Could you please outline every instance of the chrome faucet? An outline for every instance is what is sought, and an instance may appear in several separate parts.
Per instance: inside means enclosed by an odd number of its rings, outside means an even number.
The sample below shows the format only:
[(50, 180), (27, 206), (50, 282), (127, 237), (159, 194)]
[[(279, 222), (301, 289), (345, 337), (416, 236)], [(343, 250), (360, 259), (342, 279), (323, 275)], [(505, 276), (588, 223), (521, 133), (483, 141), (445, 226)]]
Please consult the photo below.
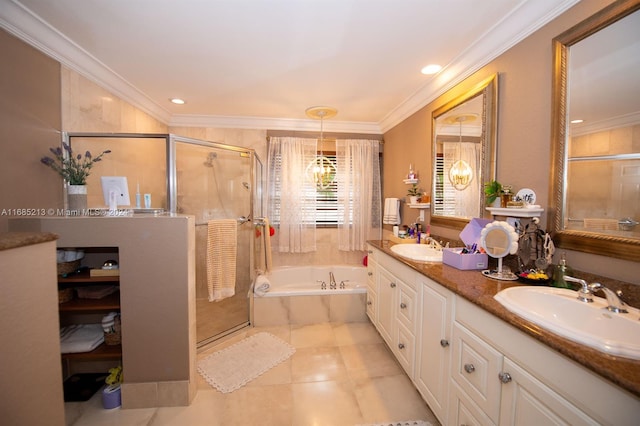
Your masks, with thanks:
[(336, 289), (337, 285), (333, 272), (331, 272), (329, 273), (330, 279), (330, 288), (332, 289)]
[(599, 290), (604, 292), (608, 304), (607, 309), (608, 310), (615, 313), (628, 313), (627, 306), (624, 301), (621, 300), (618, 294), (599, 283), (593, 283), (589, 285), (589, 287), (593, 293)]
[(564, 277), (565, 281), (569, 281), (577, 283), (581, 285), (581, 287), (578, 291), (578, 300), (588, 303), (593, 303), (593, 296), (592, 298), (593, 293), (588, 284), (585, 280), (579, 279), (571, 276), (565, 275)]
[(426, 240), (429, 245), (433, 248), (439, 251), (441, 251), (443, 248), (441, 244), (431, 236), (428, 236)]
[(597, 291), (601, 291), (604, 293), (608, 303), (607, 310), (616, 313), (628, 313), (627, 306), (616, 293), (599, 283), (588, 284), (585, 280), (580, 279), (569, 276), (563, 277), (567, 281), (575, 282), (581, 285), (581, 287), (578, 291), (578, 300), (588, 303), (593, 302), (593, 294)]

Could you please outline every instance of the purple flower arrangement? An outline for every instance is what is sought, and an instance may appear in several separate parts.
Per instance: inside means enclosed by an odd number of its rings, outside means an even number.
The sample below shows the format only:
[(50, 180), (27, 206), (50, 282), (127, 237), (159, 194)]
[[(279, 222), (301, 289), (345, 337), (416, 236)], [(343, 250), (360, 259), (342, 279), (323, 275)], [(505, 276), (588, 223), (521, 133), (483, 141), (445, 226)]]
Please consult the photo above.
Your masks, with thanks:
[(80, 154), (74, 155), (69, 144), (62, 142), (63, 148), (50, 148), (50, 152), (53, 154), (54, 158), (47, 156), (42, 157), (40, 161), (54, 170), (70, 185), (86, 185), (86, 180), (94, 163), (101, 161), (103, 155), (110, 153), (110, 150), (105, 150), (94, 158), (88, 150), (84, 155)]

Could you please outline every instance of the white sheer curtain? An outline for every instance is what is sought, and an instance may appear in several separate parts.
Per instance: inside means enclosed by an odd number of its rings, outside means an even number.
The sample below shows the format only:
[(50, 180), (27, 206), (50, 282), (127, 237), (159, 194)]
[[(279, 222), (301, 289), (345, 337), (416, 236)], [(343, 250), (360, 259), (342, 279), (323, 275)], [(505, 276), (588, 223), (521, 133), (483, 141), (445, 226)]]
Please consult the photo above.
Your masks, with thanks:
[(316, 251), (316, 205), (315, 186), (306, 176), (307, 166), (314, 160), (317, 150), (317, 139), (311, 139), (288, 137), (272, 137), (269, 144), (268, 157), (267, 198), (268, 214), (270, 219), (279, 222), (279, 232), (276, 241), (276, 247), (279, 252), (297, 253)]
[(373, 140), (337, 140), (336, 145), (337, 168), (338, 222), (338, 248), (343, 251), (366, 250), (366, 240), (381, 239), (381, 200), (379, 154), (379, 141)]
[[(447, 166), (445, 173), (445, 188), (450, 187), (455, 200), (455, 211), (453, 212), (454, 216), (471, 218), (476, 217), (482, 217), (482, 212), (478, 212), (478, 208), (480, 204), (480, 189), (484, 185), (478, 185), (477, 180), (480, 163), (479, 144), (470, 142), (462, 142), (464, 143), (445, 144), (445, 156), (448, 157), (446, 162)], [(473, 179), (470, 185), (462, 191), (454, 190), (448, 178), (448, 169), (460, 158), (472, 167)]]

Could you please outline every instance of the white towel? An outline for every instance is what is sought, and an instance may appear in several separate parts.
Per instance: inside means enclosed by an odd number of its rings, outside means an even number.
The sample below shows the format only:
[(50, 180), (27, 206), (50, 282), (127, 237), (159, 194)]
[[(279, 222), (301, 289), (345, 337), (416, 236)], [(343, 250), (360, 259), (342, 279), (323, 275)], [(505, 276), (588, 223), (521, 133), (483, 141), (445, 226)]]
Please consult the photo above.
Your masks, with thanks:
[(383, 223), (386, 224), (398, 225), (401, 223), (400, 210), (400, 200), (397, 198), (386, 198), (385, 203), (383, 219)]
[(60, 330), (60, 339), (61, 353), (71, 353), (90, 352), (104, 342), (104, 332), (101, 324), (82, 324), (80, 325), (72, 325), (64, 327)]
[(209, 301), (218, 301), (235, 294), (236, 271), (237, 233), (237, 219), (221, 219), (208, 221), (207, 258), (207, 273), (208, 295)]
[(255, 281), (254, 286), (254, 293), (258, 296), (263, 296), (269, 291), (270, 287), (270, 282), (266, 276), (264, 275), (258, 275), (258, 276)]

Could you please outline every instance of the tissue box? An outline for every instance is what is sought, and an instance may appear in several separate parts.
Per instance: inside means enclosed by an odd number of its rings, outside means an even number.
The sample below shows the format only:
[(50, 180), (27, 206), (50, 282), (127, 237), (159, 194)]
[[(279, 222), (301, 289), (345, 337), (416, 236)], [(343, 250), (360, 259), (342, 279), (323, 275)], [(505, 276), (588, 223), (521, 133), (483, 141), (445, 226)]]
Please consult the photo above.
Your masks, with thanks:
[(443, 251), (443, 263), (461, 270), (488, 269), (488, 257), (486, 253), (468, 254), (462, 254), (461, 252), (463, 248), (445, 248)]
[[(488, 269), (488, 257), (486, 253), (466, 254), (461, 253), (463, 248), (450, 248), (448, 249), (443, 249), (443, 263), (461, 270)], [(468, 247), (474, 244), (480, 245), (480, 237), (482, 229), (493, 220), (486, 219), (474, 218), (467, 224), (460, 234), (460, 238)]]

